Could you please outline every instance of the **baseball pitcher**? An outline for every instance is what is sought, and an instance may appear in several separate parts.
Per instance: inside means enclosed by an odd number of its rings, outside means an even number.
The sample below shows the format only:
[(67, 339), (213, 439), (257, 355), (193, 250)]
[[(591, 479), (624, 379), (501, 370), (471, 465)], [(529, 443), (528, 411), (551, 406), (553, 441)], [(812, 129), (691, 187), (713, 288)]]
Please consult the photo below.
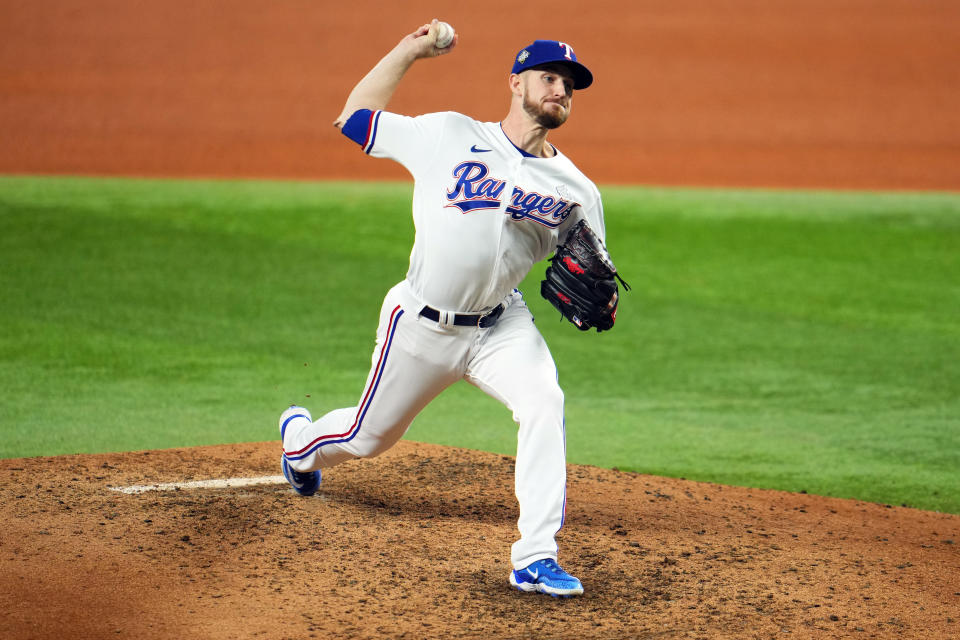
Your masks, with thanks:
[[(293, 405), (280, 416), (283, 473), (298, 494), (311, 495), (318, 489), (320, 470), (354, 458), (376, 456), (398, 442), (419, 412), (446, 387), (463, 379), (505, 404), (519, 426), (514, 487), (519, 504), (519, 539), (512, 545), (510, 584), (519, 590), (563, 597), (583, 594), (582, 582), (559, 567), (556, 535), (564, 523), (566, 491), (564, 399), (554, 361), (517, 287), (533, 265), (549, 256), (567, 237), (589, 235), (584, 245), (603, 251), (604, 220), (599, 190), (547, 138), (549, 131), (563, 125), (570, 115), (574, 92), (589, 87), (594, 79), (569, 43), (539, 39), (516, 53), (508, 79), (509, 109), (501, 122), (481, 122), (452, 111), (410, 117), (385, 110), (397, 86), (413, 62), (453, 52), (459, 36), (454, 35), (448, 44), (437, 37), (449, 26), (434, 21), (405, 36), (353, 89), (334, 125), (371, 157), (392, 159), (407, 168), (414, 178), (412, 212), (416, 233), (406, 277), (387, 292), (381, 311), (369, 376), (356, 406), (333, 410), (314, 421), (307, 409)], [(589, 261), (589, 250), (555, 262), (550, 269), (565, 268), (563, 275), (545, 280), (543, 295), (582, 329), (583, 318), (599, 330), (612, 327), (616, 311), (616, 284), (608, 268), (598, 304), (564, 290), (563, 281), (592, 270), (576, 261)]]

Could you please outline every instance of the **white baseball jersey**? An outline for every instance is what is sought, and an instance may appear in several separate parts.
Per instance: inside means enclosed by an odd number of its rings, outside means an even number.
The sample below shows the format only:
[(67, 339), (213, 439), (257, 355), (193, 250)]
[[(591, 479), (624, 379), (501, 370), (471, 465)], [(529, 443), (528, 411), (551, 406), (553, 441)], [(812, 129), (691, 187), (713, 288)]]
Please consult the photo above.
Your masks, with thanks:
[(565, 231), (581, 214), (600, 237), (605, 237), (601, 199), (597, 188), (559, 151), (551, 158), (532, 157), (516, 147), (506, 136), (499, 123), (481, 123), (459, 113), (445, 112), (411, 117), (380, 111), (358, 110), (342, 130), (372, 156), (395, 159), (414, 176), (413, 213), (416, 235), (407, 276), (413, 294), (434, 308), (460, 312), (482, 312), (497, 306), (535, 265), (553, 252), (560, 232)]

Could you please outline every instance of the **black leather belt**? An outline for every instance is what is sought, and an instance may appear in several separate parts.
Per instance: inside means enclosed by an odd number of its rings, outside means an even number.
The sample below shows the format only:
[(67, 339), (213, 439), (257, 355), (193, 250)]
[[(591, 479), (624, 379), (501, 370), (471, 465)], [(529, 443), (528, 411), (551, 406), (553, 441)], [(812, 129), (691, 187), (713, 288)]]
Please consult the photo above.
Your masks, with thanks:
[[(501, 304), (486, 314), (455, 314), (453, 324), (457, 326), (478, 326), (481, 328), (488, 328), (494, 326), (505, 309), (505, 305)], [(420, 315), (430, 320), (439, 322), (440, 317), (440, 312), (432, 307), (424, 306), (420, 313)]]

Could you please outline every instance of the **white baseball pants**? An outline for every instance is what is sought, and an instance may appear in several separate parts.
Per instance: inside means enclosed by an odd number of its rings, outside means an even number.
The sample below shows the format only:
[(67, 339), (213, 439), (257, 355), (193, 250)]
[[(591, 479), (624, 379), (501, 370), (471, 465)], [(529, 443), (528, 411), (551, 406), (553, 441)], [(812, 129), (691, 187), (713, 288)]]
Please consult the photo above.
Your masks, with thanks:
[(519, 539), (512, 547), (511, 561), (518, 570), (542, 558), (557, 558), (556, 534), (563, 524), (566, 492), (564, 401), (552, 356), (519, 292), (512, 293), (504, 302), (506, 308), (496, 324), (490, 328), (446, 326), (418, 315), (424, 304), (415, 299), (404, 280), (389, 291), (382, 307), (370, 372), (358, 406), (334, 410), (312, 423), (304, 417), (288, 423), (283, 442), (284, 454), (292, 468), (301, 472), (330, 467), (350, 459), (376, 456), (393, 446), (404, 434), (417, 414), (446, 387), (463, 378), (507, 406), (519, 426), (514, 486), (519, 505)]

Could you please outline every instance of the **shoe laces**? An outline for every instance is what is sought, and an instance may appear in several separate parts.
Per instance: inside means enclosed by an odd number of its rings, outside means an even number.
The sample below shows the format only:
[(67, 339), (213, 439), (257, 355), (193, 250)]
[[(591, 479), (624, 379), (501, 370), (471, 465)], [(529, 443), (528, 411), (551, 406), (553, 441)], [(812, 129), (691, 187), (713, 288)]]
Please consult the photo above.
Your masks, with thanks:
[(554, 571), (561, 574), (565, 573), (560, 567), (554, 559), (550, 558), (546, 558), (543, 562), (545, 567), (552, 571)]

